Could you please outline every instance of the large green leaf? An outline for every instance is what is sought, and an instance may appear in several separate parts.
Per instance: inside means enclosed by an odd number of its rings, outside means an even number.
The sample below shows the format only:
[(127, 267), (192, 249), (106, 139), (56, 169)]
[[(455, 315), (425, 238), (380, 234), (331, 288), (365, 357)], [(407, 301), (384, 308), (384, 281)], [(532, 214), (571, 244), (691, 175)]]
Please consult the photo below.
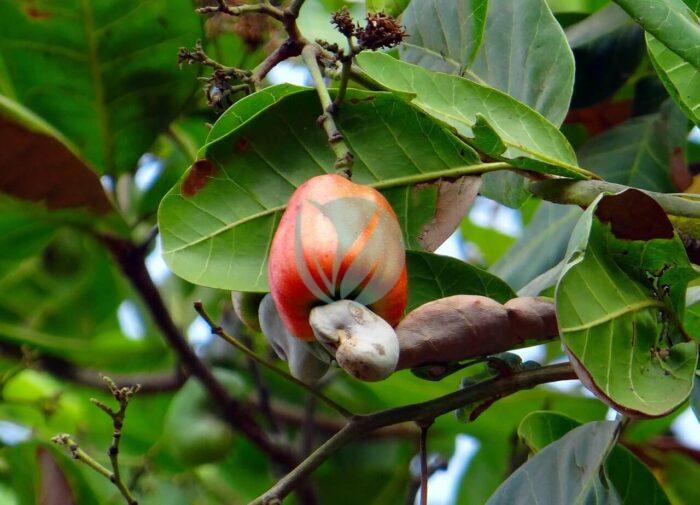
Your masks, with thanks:
[(366, 73), (381, 85), (394, 90), (415, 95), (412, 102), (438, 119), (447, 123), (479, 150), (495, 158), (502, 159), (522, 168), (576, 178), (587, 177), (587, 172), (576, 165), (576, 156), (568, 142), (556, 127), (535, 111), (500, 91), (460, 77), (426, 70), (415, 65), (399, 61), (385, 54), (375, 53), (363, 53), (358, 56), (358, 61)]
[[(623, 504), (636, 505), (641, 503), (656, 504), (666, 504), (670, 503), (663, 490), (650, 470), (632, 452), (617, 443), (612, 449), (604, 465), (609, 478)], [(540, 451), (572, 430), (581, 425), (578, 421), (557, 412), (539, 411), (531, 413), (524, 418), (518, 428), (518, 435), (535, 454)]]
[(696, 124), (700, 124), (700, 69), (686, 61), (665, 46), (651, 35), (647, 33), (646, 40), (651, 61), (659, 77), (669, 93), (690, 120)]
[(446, 297), (459, 294), (480, 295), (492, 298), (503, 303), (516, 296), (512, 289), (503, 281), (497, 277), (479, 268), (458, 259), (424, 252), (407, 251), (407, 266), (409, 279), (408, 312), (427, 302)]
[(0, 34), (0, 93), (16, 100), (31, 109), (66, 136), (93, 166), (103, 173), (114, 173), (133, 169), (137, 160), (151, 145), (156, 136), (178, 115), (196, 86), (193, 68), (183, 72), (178, 70), (175, 59), (179, 46), (189, 45), (201, 35), (200, 20), (192, 11), (193, 7), (191, 0), (67, 0), (59, 3), (7, 1), (0, 3), (0, 18), (3, 24)]
[(668, 48), (697, 69), (700, 69), (700, 25), (697, 14), (682, 0), (615, 0), (630, 16)]
[(647, 190), (662, 192), (673, 192), (677, 190), (673, 184), (670, 173), (671, 157), (675, 149), (683, 149), (686, 144), (687, 130), (686, 119), (673, 102), (667, 101), (658, 113), (639, 117), (633, 118), (593, 138), (578, 150), (579, 158), (604, 179), (613, 182), (632, 186)]
[(571, 232), (582, 212), (577, 206), (565, 206), (542, 201), (530, 223), (524, 228), (522, 237), (515, 243), (501, 259), (492, 265), (489, 271), (505, 280), (509, 285), (518, 290), (524, 286), (533, 279), (556, 265), (564, 256)]
[(655, 201), (641, 191), (629, 189), (615, 196), (601, 196), (587, 209), (574, 230), (567, 254), (568, 262), (556, 289), (556, 304), (561, 336), (580, 378), (596, 395), (619, 411), (639, 416), (654, 417), (666, 414), (685, 401), (690, 392), (697, 359), (697, 344), (686, 336), (680, 323), (684, 311), (686, 286), (696, 275), (689, 262), (682, 244), (665, 214)]
[[(599, 485), (598, 475), (610, 450), (615, 443), (619, 430), (619, 422), (599, 421), (585, 424), (574, 429), (555, 442), (549, 445), (530, 459), (511, 475), (496, 491), (486, 505), (508, 504), (508, 505), (537, 503), (568, 504), (576, 505), (586, 503), (587, 499), (594, 489), (605, 492), (605, 488)], [(618, 503), (615, 493), (608, 490), (602, 503)]]
[[(315, 90), (285, 86), (262, 91), (238, 102), (219, 119), (230, 127), (227, 135), (215, 124), (208, 143), (199, 153), (207, 159), (196, 163), (164, 199), (159, 210), (159, 221), (165, 259), (176, 274), (194, 283), (220, 288), (248, 291), (266, 291), (266, 256), (272, 236), (288, 199), (298, 186), (311, 177), (333, 171), (334, 156), (323, 133), (316, 125), (319, 108)], [(418, 237), (432, 221), (438, 208), (438, 185), (417, 183), (408, 176), (417, 176), (424, 182), (446, 175), (457, 176), (459, 171), (479, 161), (472, 150), (423, 113), (389, 93), (374, 93), (351, 90), (337, 123), (355, 156), (354, 181), (379, 187), (396, 210), (408, 247), (420, 247)], [(255, 116), (255, 103), (267, 108)]]
[(536, 110), (556, 125), (562, 124), (568, 110), (574, 81), (574, 60), (565, 36), (544, 0), (426, 0), (412, 2), (403, 18), (410, 36), (402, 46), (401, 59), (429, 69), (460, 75), (500, 90)]
[[(419, 65), (427, 69), (462, 75), (471, 75), (469, 69), (481, 46), (484, 36), (489, 0), (426, 0), (411, 2), (405, 12), (402, 20), (409, 35), (399, 48), (401, 57), (405, 61)], [(473, 76), (476, 80), (479, 76)]]

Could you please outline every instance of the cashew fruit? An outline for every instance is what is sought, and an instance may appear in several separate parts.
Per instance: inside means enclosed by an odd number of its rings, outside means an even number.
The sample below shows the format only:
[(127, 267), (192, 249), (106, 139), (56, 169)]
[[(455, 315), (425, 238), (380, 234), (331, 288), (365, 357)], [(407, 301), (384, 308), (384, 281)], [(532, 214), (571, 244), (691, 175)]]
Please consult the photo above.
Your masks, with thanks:
[(315, 349), (319, 344), (315, 342), (307, 342), (294, 337), (287, 329), (281, 319), (271, 296), (266, 294), (259, 306), (259, 318), (262, 330), (271, 346), (280, 359), (287, 361), (292, 376), (308, 384), (314, 384), (325, 375), (330, 365), (330, 356), (322, 349)]
[(405, 309), (407, 296), (407, 283), (404, 246), (400, 228), (395, 213), (385, 198), (375, 189), (354, 183), (338, 175), (328, 174), (315, 177), (302, 184), (293, 194), (272, 241), (268, 266), (268, 276), (271, 293), (284, 325), (296, 337), (303, 340), (314, 340), (314, 334), (309, 323), (309, 314), (314, 307), (344, 299), (354, 300), (366, 306), (392, 326), (397, 325)]

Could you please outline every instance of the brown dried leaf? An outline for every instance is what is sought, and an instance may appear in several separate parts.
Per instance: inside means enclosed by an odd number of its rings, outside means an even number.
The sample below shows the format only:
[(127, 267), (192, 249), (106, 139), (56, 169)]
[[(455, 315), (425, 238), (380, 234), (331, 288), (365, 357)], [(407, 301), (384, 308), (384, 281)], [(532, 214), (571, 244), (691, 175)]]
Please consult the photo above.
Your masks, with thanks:
[(674, 237), (674, 229), (665, 212), (655, 200), (642, 191), (633, 188), (629, 188), (622, 192), (614, 195), (606, 195), (599, 203), (596, 210), (596, 217), (601, 221), (610, 224), (612, 232), (618, 239), (635, 240), (670, 239)]
[[(418, 237), (418, 241), (424, 249), (431, 252), (437, 249), (456, 229), (476, 198), (482, 179), (478, 176), (465, 176), (455, 180), (441, 180), (434, 184), (438, 184), (438, 194), (434, 218), (423, 229)], [(426, 185), (417, 185), (418, 190)]]
[(2, 155), (0, 159), (0, 191), (16, 198), (36, 202), (45, 202), (49, 208), (72, 208), (83, 207), (96, 214), (106, 214), (113, 210), (112, 204), (105, 193), (97, 175), (67, 144), (51, 127), (27, 110), (5, 98), (0, 97), (0, 136), (3, 140)]
[(503, 305), (489, 298), (475, 295), (456, 295), (424, 304), (408, 314), (396, 328), (400, 346), (400, 357), (397, 369), (411, 368), (422, 365), (452, 362), (504, 352), (524, 345), (528, 341), (545, 341), (557, 336), (558, 330), (554, 305), (551, 300), (537, 297), (526, 297), (514, 298)]

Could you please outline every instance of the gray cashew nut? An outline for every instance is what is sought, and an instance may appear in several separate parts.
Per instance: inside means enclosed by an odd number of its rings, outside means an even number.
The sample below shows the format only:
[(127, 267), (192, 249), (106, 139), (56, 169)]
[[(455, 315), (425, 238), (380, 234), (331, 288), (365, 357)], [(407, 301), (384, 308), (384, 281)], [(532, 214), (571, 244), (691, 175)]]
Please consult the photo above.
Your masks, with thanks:
[(339, 366), (358, 379), (366, 381), (377, 381), (385, 379), (395, 371), (399, 357), (399, 342), (394, 329), (383, 319), (361, 304), (351, 300), (342, 300), (316, 307), (311, 311), (309, 321), (317, 340), (334, 356)]
[(261, 329), (263, 333), (279, 358), (288, 362), (291, 375), (307, 384), (315, 384), (327, 371), (330, 365), (330, 358), (324, 349), (314, 342), (306, 342), (293, 336), (286, 328), (280, 318), (272, 297), (268, 294), (264, 297), (259, 306), (258, 313)]

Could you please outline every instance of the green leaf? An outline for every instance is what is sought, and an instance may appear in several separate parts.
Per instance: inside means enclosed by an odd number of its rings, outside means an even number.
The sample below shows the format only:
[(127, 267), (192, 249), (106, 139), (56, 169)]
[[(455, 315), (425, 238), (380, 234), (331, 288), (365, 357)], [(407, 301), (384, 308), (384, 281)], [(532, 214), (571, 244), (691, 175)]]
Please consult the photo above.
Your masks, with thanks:
[(479, 51), (484, 37), (488, 4), (488, 0), (426, 0), (411, 2), (405, 12), (402, 20), (409, 35), (399, 48), (402, 60), (422, 66), (427, 69), (453, 74), (464, 75)]
[(504, 280), (515, 289), (519, 290), (533, 279), (556, 265), (563, 257), (574, 226), (583, 212), (576, 206), (565, 206), (542, 201), (531, 221), (523, 230), (522, 237), (488, 270)]
[(383, 12), (392, 16), (397, 17), (404, 11), (409, 4), (409, 0), (366, 0), (366, 7), (369, 12)]
[(700, 339), (700, 286), (688, 288), (686, 302), (687, 306), (684, 318), (684, 325), (688, 333), (696, 339)]
[(410, 5), (403, 20), (411, 37), (402, 45), (401, 59), (426, 68), (459, 75), (504, 92), (540, 113), (557, 126), (562, 123), (568, 110), (574, 82), (574, 60), (564, 34), (544, 0), (424, 0)]
[(700, 69), (700, 25), (697, 14), (682, 0), (615, 0), (631, 17), (668, 48), (697, 69)]
[(133, 169), (137, 160), (151, 145), (157, 135), (178, 115), (196, 87), (194, 67), (184, 72), (179, 71), (175, 62), (178, 47), (192, 44), (201, 35), (200, 20), (192, 11), (194, 5), (188, 0), (152, 0), (145, 3), (138, 0), (72, 0), (59, 3), (1, 2), (0, 11), (3, 27), (0, 31), (0, 92), (28, 107), (66, 136), (99, 172), (112, 174)]
[(639, 65), (644, 56), (644, 32), (618, 5), (611, 4), (569, 27), (565, 31), (576, 61), (576, 77), (571, 107), (588, 107), (612, 96), (629, 78)]
[[(612, 449), (604, 465), (608, 476), (623, 504), (635, 505), (642, 503), (665, 504), (670, 503), (663, 490), (650, 470), (632, 453), (622, 445), (616, 444)], [(537, 453), (572, 430), (581, 425), (578, 421), (557, 412), (539, 411), (530, 414), (525, 417), (518, 428), (518, 435), (534, 453)]]
[(106, 251), (85, 236), (65, 230), (58, 233), (41, 256), (27, 259), (0, 280), (0, 337), (6, 342), (17, 347), (27, 345), (44, 353), (73, 360), (80, 365), (105, 371), (111, 370), (126, 371), (150, 366), (167, 365), (170, 359), (159, 336), (148, 334), (141, 340), (130, 340), (121, 333), (117, 317), (117, 309), (125, 292), (118, 274)]
[[(511, 475), (496, 491), (486, 505), (543, 503), (578, 504), (584, 503), (598, 481), (596, 478), (618, 436), (619, 422), (599, 421), (585, 424), (574, 429), (555, 442), (549, 445), (530, 459)], [(614, 492), (606, 497), (612, 501), (606, 503), (616, 503)], [(599, 492), (602, 486), (596, 486)]]
[(99, 216), (113, 212), (113, 207), (103, 189), (98, 176), (92, 169), (77, 153), (75, 148), (58, 132), (48, 124), (29, 110), (16, 102), (0, 95), (0, 134), (4, 140), (3, 145), (3, 155), (0, 161), (0, 192), (26, 201), (41, 202), (51, 209), (81, 208)]
[(457, 76), (428, 71), (420, 67), (397, 60), (385, 54), (364, 52), (358, 56), (358, 62), (369, 76), (385, 87), (408, 94), (416, 94), (413, 103), (430, 114), (453, 127), (476, 148), (495, 158), (505, 160), (514, 165), (525, 169), (577, 178), (585, 178), (589, 172), (577, 167), (575, 153), (565, 138), (556, 127), (532, 109), (503, 93), (494, 89)]
[[(207, 161), (199, 161), (164, 198), (159, 209), (159, 221), (165, 260), (176, 274), (196, 284), (241, 291), (267, 291), (266, 256), (275, 229), (288, 199), (298, 186), (311, 177), (333, 171), (334, 156), (323, 133), (316, 125), (319, 107), (315, 91), (283, 85), (258, 92), (236, 103), (219, 119), (230, 129), (225, 135), (223, 126), (215, 125), (207, 143), (200, 153)], [(354, 181), (379, 187), (396, 210), (408, 247), (420, 247), (418, 239), (425, 228), (431, 225), (438, 207), (438, 185), (422, 183), (450, 174), (454, 177), (479, 161), (474, 152), (427, 116), (391, 94), (349, 90), (338, 125), (355, 156)], [(255, 116), (256, 104), (266, 108)], [(240, 110), (242, 120), (236, 120)]]
[(671, 155), (675, 149), (682, 149), (686, 146), (687, 128), (686, 119), (670, 100), (662, 108), (659, 113), (633, 118), (593, 138), (582, 146), (578, 151), (579, 159), (588, 166), (593, 167), (597, 174), (609, 181), (648, 190), (662, 192), (672, 192), (676, 191), (670, 176)]
[(487, 265), (493, 264), (506, 253), (506, 251), (517, 241), (514, 237), (504, 234), (493, 228), (483, 227), (476, 224), (467, 217), (462, 222), (460, 226), (461, 233), (464, 240), (478, 248), (479, 254)]
[(688, 118), (696, 124), (700, 124), (700, 69), (686, 61), (665, 46), (651, 35), (647, 33), (646, 38), (650, 59), (660, 79), (671, 96)]
[(581, 13), (590, 14), (605, 6), (608, 0), (546, 0), (551, 10), (556, 13)]
[(501, 303), (505, 302), (516, 296), (512, 289), (499, 278), (479, 268), (458, 259), (424, 252), (408, 251), (407, 256), (408, 282), (409, 290), (407, 312), (408, 312), (427, 302), (459, 294), (480, 295), (495, 299)]
[(697, 343), (687, 339), (679, 322), (684, 310), (686, 286), (696, 275), (686, 256), (684, 248), (663, 211), (653, 199), (640, 191), (629, 189), (617, 195), (599, 197), (581, 217), (572, 236), (567, 254), (567, 264), (556, 289), (556, 306), (561, 335), (578, 376), (596, 395), (618, 411), (644, 417), (655, 417), (667, 414), (683, 402), (689, 395), (697, 361)]

